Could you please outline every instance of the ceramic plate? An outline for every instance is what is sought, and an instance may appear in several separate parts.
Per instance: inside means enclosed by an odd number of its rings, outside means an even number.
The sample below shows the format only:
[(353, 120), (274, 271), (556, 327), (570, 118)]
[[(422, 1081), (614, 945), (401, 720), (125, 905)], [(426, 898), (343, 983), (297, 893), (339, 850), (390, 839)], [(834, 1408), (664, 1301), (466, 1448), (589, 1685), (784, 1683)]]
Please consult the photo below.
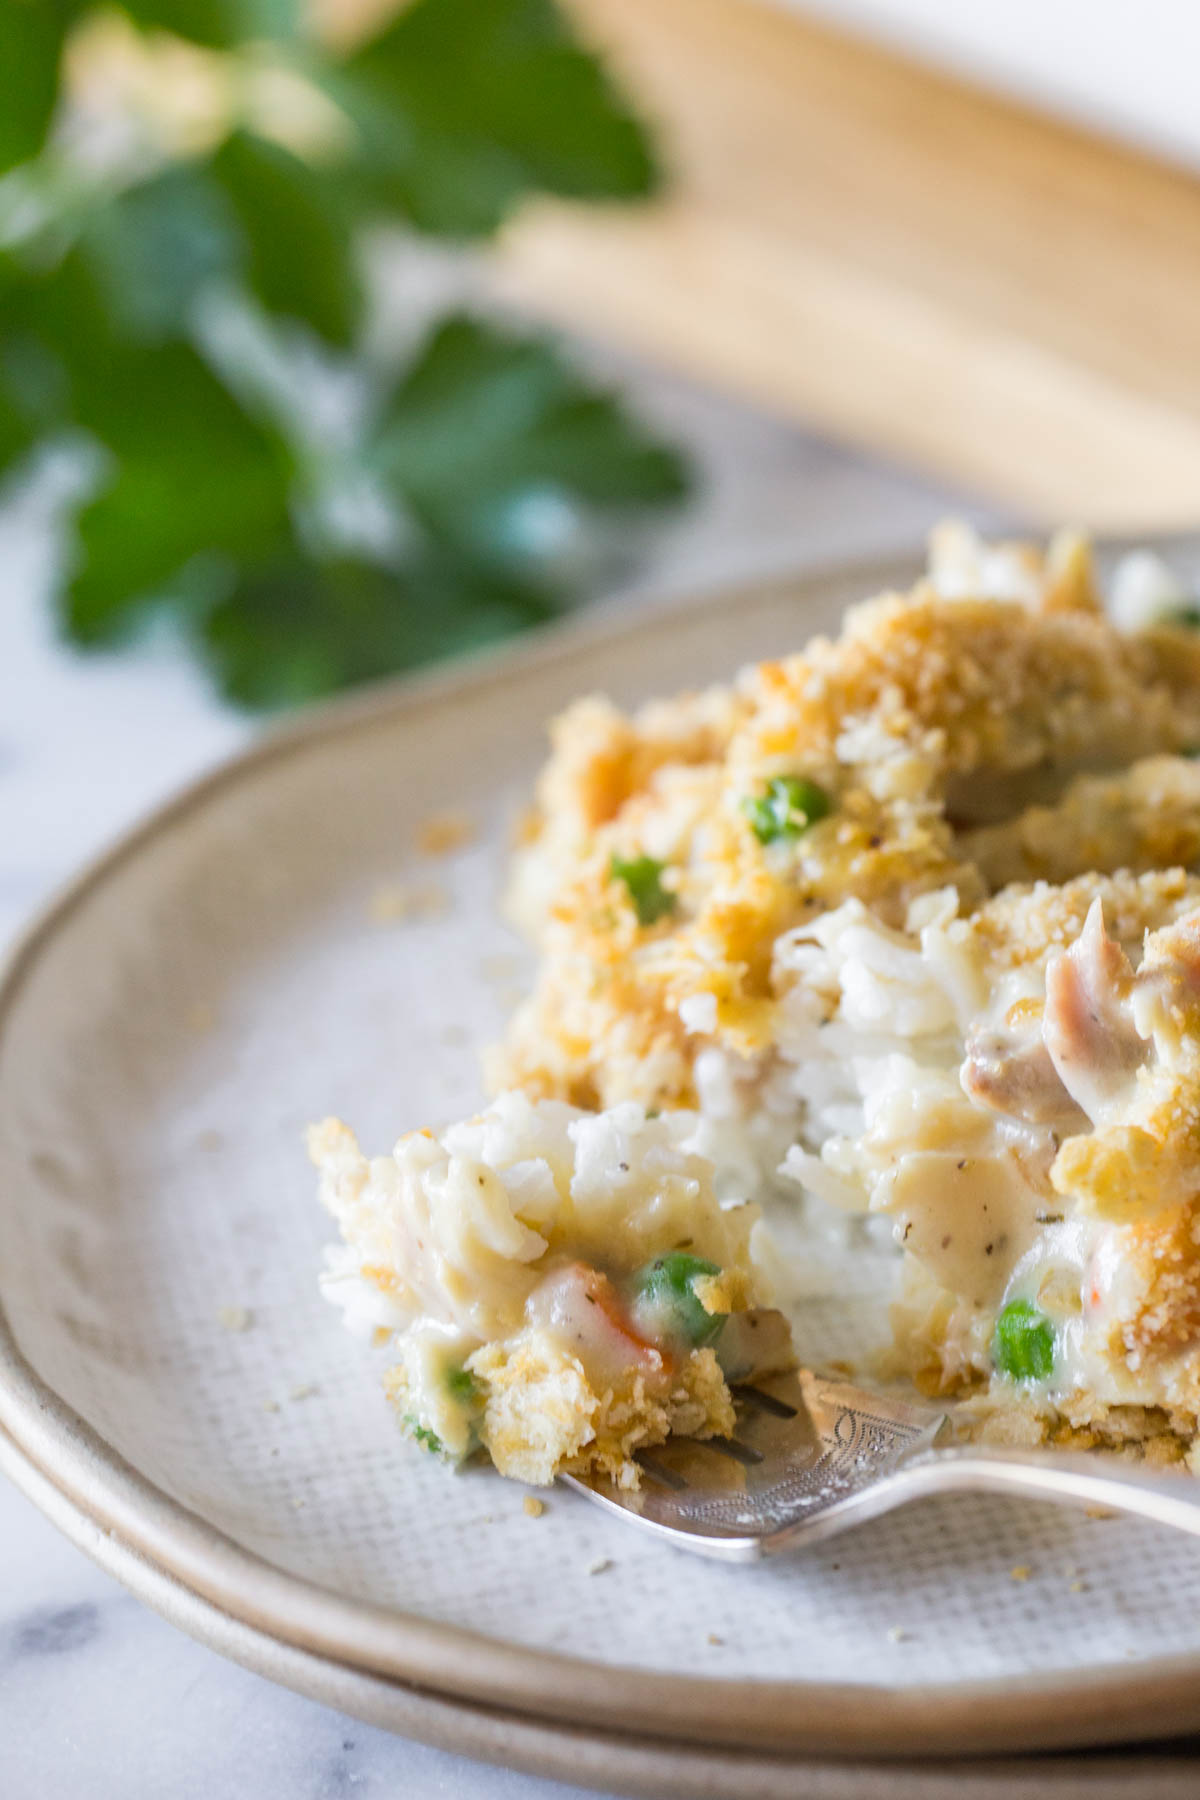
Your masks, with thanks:
[[(623, 701), (726, 675), (738, 662), (794, 647), (856, 597), (913, 573), (908, 562), (839, 571), (666, 611), (594, 615), (514, 654), (309, 717), (191, 789), (87, 872), (24, 938), (0, 992), (0, 1457), (49, 1512), (153, 1605), (263, 1671), (411, 1733), (445, 1737), (444, 1718), (486, 1722), (457, 1742), (580, 1778), (635, 1780), (584, 1756), (634, 1740), (674, 1767), (665, 1743), (778, 1771), (801, 1757), (982, 1753), (1105, 1742), (1200, 1727), (1200, 1547), (1134, 1522), (1087, 1519), (1022, 1502), (964, 1497), (919, 1505), (803, 1556), (746, 1569), (701, 1563), (643, 1540), (563, 1491), (533, 1520), (518, 1488), (479, 1468), (454, 1476), (398, 1438), (378, 1386), (379, 1366), (318, 1297), (315, 1276), (328, 1230), (300, 1144), (305, 1121), (335, 1110), (381, 1150), (403, 1129), (469, 1111), (481, 1097), (477, 1049), (495, 1035), (529, 971), (496, 911), (507, 840), (543, 751), (542, 721), (577, 693), (604, 689)], [(431, 860), (416, 848), (421, 821), (450, 806), (470, 813), (476, 835), (453, 855)], [(806, 1343), (831, 1341), (840, 1309), (816, 1296), (802, 1318)]]

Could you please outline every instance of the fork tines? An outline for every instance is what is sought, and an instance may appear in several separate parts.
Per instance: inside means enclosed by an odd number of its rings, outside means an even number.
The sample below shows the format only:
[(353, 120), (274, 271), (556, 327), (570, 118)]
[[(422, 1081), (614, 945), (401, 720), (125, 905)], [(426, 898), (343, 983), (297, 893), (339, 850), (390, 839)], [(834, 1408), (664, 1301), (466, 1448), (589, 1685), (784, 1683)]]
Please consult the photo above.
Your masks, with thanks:
[(733, 1390), (735, 1403), (739, 1405), (744, 1404), (753, 1410), (763, 1411), (781, 1419), (791, 1419), (797, 1416), (798, 1408), (770, 1393), (750, 1385), (738, 1385)]

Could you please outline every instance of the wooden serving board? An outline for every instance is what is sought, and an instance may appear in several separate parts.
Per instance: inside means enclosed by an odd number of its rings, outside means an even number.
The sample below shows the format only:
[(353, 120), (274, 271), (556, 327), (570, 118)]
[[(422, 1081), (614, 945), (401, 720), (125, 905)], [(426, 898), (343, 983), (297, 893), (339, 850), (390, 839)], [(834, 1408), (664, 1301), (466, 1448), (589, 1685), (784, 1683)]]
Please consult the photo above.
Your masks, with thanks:
[(675, 176), (667, 198), (648, 207), (603, 210), (546, 203), (527, 209), (509, 231), (496, 263), (502, 291), (549, 318), (611, 338), (839, 438), (899, 456), (1038, 516), (1130, 530), (1193, 522), (1200, 511), (1200, 178), (928, 71), (758, 0), (569, 0), (587, 36), (605, 51), (659, 128)]

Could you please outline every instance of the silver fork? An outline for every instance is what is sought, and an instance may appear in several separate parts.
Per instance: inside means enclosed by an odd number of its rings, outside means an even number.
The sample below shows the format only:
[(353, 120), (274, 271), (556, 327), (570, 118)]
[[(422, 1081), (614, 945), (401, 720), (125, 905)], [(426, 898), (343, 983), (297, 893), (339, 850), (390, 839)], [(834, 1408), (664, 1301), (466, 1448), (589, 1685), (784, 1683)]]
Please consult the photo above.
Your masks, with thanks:
[(822, 1540), (921, 1497), (958, 1490), (1007, 1493), (1139, 1516), (1200, 1536), (1200, 1482), (1180, 1472), (1146, 1476), (1105, 1455), (938, 1444), (949, 1432), (946, 1412), (800, 1369), (733, 1385), (737, 1423), (735, 1436), (722, 1440), (676, 1439), (639, 1457), (644, 1479), (638, 1490), (621, 1490), (609, 1481), (561, 1478), (585, 1497), (642, 1529), (691, 1552), (728, 1561), (744, 1561)]

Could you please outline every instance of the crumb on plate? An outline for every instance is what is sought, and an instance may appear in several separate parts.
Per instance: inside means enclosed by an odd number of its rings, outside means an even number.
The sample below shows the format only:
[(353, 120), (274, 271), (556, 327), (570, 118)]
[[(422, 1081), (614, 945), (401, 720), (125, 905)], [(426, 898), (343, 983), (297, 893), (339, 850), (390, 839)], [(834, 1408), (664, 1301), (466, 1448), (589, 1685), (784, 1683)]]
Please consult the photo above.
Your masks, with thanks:
[(445, 810), (430, 814), (417, 828), (416, 845), (421, 854), (433, 857), (446, 855), (465, 846), (472, 841), (476, 833), (474, 822), (464, 811)]
[(378, 885), (371, 893), (368, 903), (368, 916), (372, 924), (381, 925), (429, 920), (443, 916), (449, 912), (451, 904), (450, 896), (443, 887), (433, 884), (406, 883), (397, 881)]

